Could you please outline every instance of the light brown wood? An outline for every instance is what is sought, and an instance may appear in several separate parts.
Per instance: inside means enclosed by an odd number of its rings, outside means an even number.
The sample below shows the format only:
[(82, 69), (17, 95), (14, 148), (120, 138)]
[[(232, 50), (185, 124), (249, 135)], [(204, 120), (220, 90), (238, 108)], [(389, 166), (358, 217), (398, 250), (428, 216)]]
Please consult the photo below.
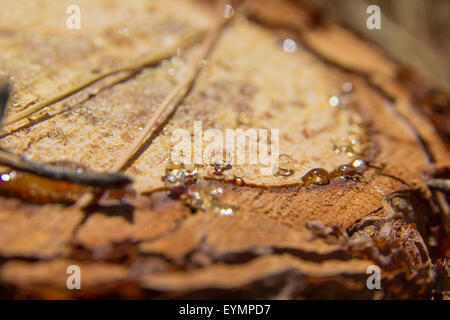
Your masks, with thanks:
[[(289, 1), (248, 1), (221, 33), (214, 46), (188, 45), (176, 57), (148, 67), (139, 64), (139, 72), (118, 82), (115, 74), (74, 93), (73, 88), (95, 77), (95, 68), (110, 68), (109, 63), (126, 66), (158, 52), (171, 52), (190, 34), (205, 34), (217, 25), (217, 15), (207, 2), (171, 0), (154, 2), (82, 1), (86, 23), (78, 33), (60, 29), (53, 14), (65, 10), (54, 2), (25, 23), (21, 19), (28, 9), (19, 1), (17, 14), (0, 23), (0, 31), (7, 35), (0, 39), (0, 74), (14, 76), (16, 85), (9, 111), (10, 120), (37, 108), (36, 97), (44, 101), (64, 91), (75, 94), (37, 113), (35, 121), (13, 123), (0, 141), (3, 148), (39, 161), (73, 160), (98, 171), (121, 170), (135, 180), (131, 187), (137, 192), (119, 202), (104, 198), (85, 210), (73, 205), (29, 203), (19, 198), (0, 196), (0, 296), (16, 298), (284, 298), (345, 298), (368, 299), (391, 298), (445, 298), (448, 292), (443, 284), (448, 277), (449, 238), (444, 194), (437, 201), (426, 184), (430, 178), (447, 178), (450, 155), (445, 139), (422, 110), (422, 101), (399, 75), (403, 67), (386, 57), (383, 51), (342, 27), (325, 19), (314, 21), (315, 13), (306, 6)], [(200, 164), (198, 181), (189, 190), (207, 195), (205, 201), (215, 198), (233, 210), (233, 215), (221, 215), (212, 204), (202, 209), (184, 198), (172, 199), (163, 180), (171, 149), (171, 133), (178, 128), (192, 130), (194, 121), (201, 121), (204, 129), (280, 128), (280, 152), (291, 155), (296, 171), (290, 176), (264, 176), (251, 166), (237, 166), (216, 175), (208, 163)], [(355, 179), (333, 178), (329, 184), (304, 186), (302, 178), (311, 168), (321, 167), (329, 171), (360, 158), (370, 165)], [(67, 266), (79, 265), (83, 275), (82, 290), (66, 290)], [(370, 264), (381, 267), (382, 290), (369, 290), (366, 284)], [(190, 90), (194, 77), (184, 77), (190, 66), (198, 66), (198, 57), (208, 58)], [(177, 109), (170, 116), (164, 112), (174, 96), (182, 93)], [(282, 44), (288, 38), (296, 42), (295, 52), (284, 51)], [(354, 152), (344, 151), (342, 142), (355, 137)], [(430, 86), (414, 74), (414, 81), (423, 84), (424, 96), (432, 95)], [(57, 37), (64, 54), (54, 56), (53, 37)], [(147, 141), (149, 132), (161, 116), (166, 120)], [(331, 96), (339, 97), (342, 105), (336, 109), (328, 103)], [(96, 10), (105, 10), (110, 13), (93, 22)], [(32, 48), (25, 32), (33, 32), (37, 42)], [(240, 186), (233, 178), (239, 168), (244, 176)], [(352, 93), (343, 93), (342, 84), (352, 83)], [(41, 28), (35, 28), (37, 21), (44, 21)], [(47, 58), (54, 67), (46, 69)], [(203, 50), (213, 48), (209, 56)]]

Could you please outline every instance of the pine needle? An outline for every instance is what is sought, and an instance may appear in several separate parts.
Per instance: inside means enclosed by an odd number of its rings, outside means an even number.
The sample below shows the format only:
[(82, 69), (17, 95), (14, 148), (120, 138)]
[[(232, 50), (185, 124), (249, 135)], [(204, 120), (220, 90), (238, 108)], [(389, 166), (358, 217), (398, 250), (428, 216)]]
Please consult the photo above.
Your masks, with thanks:
[(28, 117), (35, 113), (76, 93), (101, 80), (112, 75), (124, 72), (135, 72), (145, 67), (153, 65), (173, 55), (178, 49), (187, 47), (199, 41), (204, 35), (204, 31), (198, 31), (185, 37), (180, 41), (172, 46), (163, 49), (152, 54), (140, 61), (138, 61), (117, 69), (111, 70), (96, 76), (64, 92), (58, 94), (32, 106), (16, 114), (14, 114), (4, 120), (3, 124), (4, 126), (12, 124)]
[[(227, 23), (230, 19), (224, 16), (222, 11), (218, 20), (218, 21), (208, 33), (202, 42), (201, 51), (192, 64), (191, 69), (186, 77), (169, 93), (150, 119), (141, 133), (128, 148), (119, 159), (111, 168), (112, 172), (122, 171), (146, 140), (152, 130), (156, 129), (158, 120), (165, 111), (171, 106), (175, 108), (177, 107), (187, 94), (197, 78), (201, 70), (201, 62), (207, 59), (213, 48), (220, 36), (222, 31)], [(84, 208), (90, 205), (95, 199), (94, 193), (89, 192), (82, 195), (74, 205), (77, 208)], [(161, 119), (160, 124), (165, 123)], [(218, 9), (223, 9), (220, 5)]]
[(183, 81), (181, 81), (169, 94), (164, 100), (147, 123), (140, 135), (136, 138), (132, 144), (119, 159), (112, 168), (112, 171), (118, 171), (122, 170), (145, 141), (153, 129), (155, 129), (157, 123), (162, 114), (172, 105), (175, 107), (179, 104), (189, 91), (201, 70), (201, 62), (207, 58), (218, 39), (221, 32), (226, 24), (227, 20), (222, 18), (211, 30), (203, 41), (201, 51), (197, 58), (193, 62), (192, 69)]

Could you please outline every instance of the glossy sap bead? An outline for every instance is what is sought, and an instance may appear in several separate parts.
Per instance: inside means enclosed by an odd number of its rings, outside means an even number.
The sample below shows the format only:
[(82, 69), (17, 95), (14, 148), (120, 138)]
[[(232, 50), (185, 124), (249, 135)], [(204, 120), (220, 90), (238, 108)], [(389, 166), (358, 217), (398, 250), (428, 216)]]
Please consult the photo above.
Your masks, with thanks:
[(313, 185), (313, 184), (318, 185), (322, 185), (327, 184), (329, 183), (331, 179), (330, 174), (324, 169), (320, 168), (316, 168), (311, 170), (302, 177), (303, 184), (306, 186)]

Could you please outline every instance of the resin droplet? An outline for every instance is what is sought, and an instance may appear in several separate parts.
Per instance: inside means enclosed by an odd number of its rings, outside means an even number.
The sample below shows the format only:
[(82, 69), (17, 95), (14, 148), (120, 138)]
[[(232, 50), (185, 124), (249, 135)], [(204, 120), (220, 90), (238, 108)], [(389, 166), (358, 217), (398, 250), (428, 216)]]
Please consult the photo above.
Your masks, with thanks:
[(191, 194), (190, 200), (190, 204), (193, 208), (198, 209), (205, 210), (211, 207), (212, 203), (212, 197), (208, 195), (202, 191), (196, 191)]
[(190, 193), (190, 204), (193, 208), (202, 210), (204, 211), (209, 210), (216, 213), (223, 215), (233, 215), (238, 209), (234, 207), (223, 203), (217, 198), (211, 194), (205, 192), (201, 190)]
[(224, 193), (224, 192), (223, 188), (219, 187), (217, 188), (212, 190), (211, 193), (213, 195), (220, 195)]
[(283, 47), (284, 51), (291, 53), (295, 51), (296, 49), (296, 42), (294, 40), (290, 39), (285, 39), (283, 42)]
[(357, 173), (356, 168), (350, 165), (342, 165), (332, 171), (331, 176), (331, 178), (341, 178), (352, 177)]
[(184, 164), (181, 162), (175, 161), (171, 161), (167, 164), (166, 169), (166, 173), (169, 172), (176, 170), (181, 170), (185, 168)]
[(363, 168), (367, 166), (366, 162), (364, 160), (360, 159), (357, 159), (352, 162), (352, 166), (356, 168)]
[(191, 185), (196, 183), (198, 179), (198, 171), (199, 167), (197, 165), (189, 164), (185, 166), (183, 173), (183, 178), (185, 185)]
[(353, 86), (351, 82), (345, 82), (342, 87), (342, 90), (347, 93), (351, 92), (353, 90)]
[(222, 206), (224, 207), (217, 208), (218, 213), (222, 215), (226, 215), (228, 216), (233, 215), (235, 210), (234, 209), (233, 207), (226, 206)]
[(192, 167), (194, 168), (187, 169), (182, 162), (170, 161), (166, 167), (165, 175), (163, 178), (166, 184), (166, 186), (170, 188), (180, 186), (185, 186), (195, 184), (197, 181), (198, 176), (198, 172), (197, 167)]
[(185, 168), (183, 163), (170, 161), (167, 165), (165, 171), (165, 177), (164, 175), (163, 179), (165, 182), (167, 187), (173, 187), (178, 186), (184, 184), (184, 175), (183, 173)]
[(210, 159), (210, 166), (212, 166), (214, 168), (215, 174), (220, 175), (226, 170), (228, 170), (232, 168), (232, 167), (226, 160), (222, 158), (218, 158), (214, 156), (213, 155)]
[(213, 198), (211, 202), (211, 208), (213, 211), (222, 215), (226, 215), (228, 216), (232, 215), (236, 212), (236, 208), (230, 205), (225, 204), (220, 201), (219, 199), (215, 198)]
[(6, 182), (7, 182), (14, 178), (15, 174), (15, 173), (16, 172), (12, 171), (8, 173), (5, 173), (1, 174), (0, 179), (1, 181)]
[(196, 183), (198, 178), (198, 174), (197, 170), (192, 171), (186, 170), (185, 171), (183, 177), (183, 181), (185, 185), (191, 185)]
[(328, 102), (330, 106), (335, 107), (337, 107), (339, 104), (339, 98), (337, 96), (333, 96), (331, 97), (330, 97)]
[(235, 184), (239, 186), (243, 186), (245, 184), (244, 179), (244, 171), (240, 168), (239, 168), (234, 172), (233, 176), (233, 180)]
[(279, 161), (278, 166), (275, 170), (275, 174), (278, 175), (285, 176), (289, 176), (293, 174), (294, 172), (295, 167), (295, 163), (294, 159), (290, 156), (286, 154), (280, 154), (279, 157)]
[(328, 184), (330, 181), (330, 176), (328, 172), (324, 169), (320, 168), (316, 168), (311, 170), (302, 177), (302, 180), (305, 186), (308, 186), (314, 184), (321, 185)]
[(350, 141), (348, 144), (340, 145), (334, 145), (333, 147), (333, 151), (338, 154), (345, 154), (349, 157), (353, 157), (357, 154), (356, 153)]

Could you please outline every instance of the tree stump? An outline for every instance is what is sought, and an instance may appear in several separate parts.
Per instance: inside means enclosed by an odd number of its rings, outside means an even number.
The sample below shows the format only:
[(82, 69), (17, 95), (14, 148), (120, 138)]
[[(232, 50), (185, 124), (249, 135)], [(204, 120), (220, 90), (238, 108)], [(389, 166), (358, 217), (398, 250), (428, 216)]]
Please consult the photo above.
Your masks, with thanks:
[[(340, 298), (359, 299), (448, 298), (449, 212), (446, 193), (427, 187), (431, 179), (449, 179), (448, 133), (435, 125), (449, 120), (434, 110), (436, 91), (414, 72), (389, 59), (382, 50), (335, 23), (321, 17), (311, 7), (292, 1), (248, 1), (233, 14), (190, 91), (165, 117), (123, 171), (134, 180), (123, 199), (101, 199), (85, 210), (70, 203), (47, 201), (48, 185), (30, 182), (25, 187), (41, 196), (11, 195), (11, 168), (3, 167), (0, 219), (0, 296), (4, 298), (222, 298), (297, 299)], [(1, 147), (39, 162), (73, 161), (96, 171), (108, 171), (141, 131), (162, 101), (185, 76), (201, 47), (200, 38), (187, 45), (182, 39), (207, 32), (215, 22), (216, 15), (210, 3), (194, 1), (80, 1), (81, 29), (66, 28), (66, 4), (48, 0), (48, 5), (20, 1), (1, 3), (7, 15), (0, 22), (0, 75), (15, 77), (6, 119), (66, 91), (71, 94), (26, 118), (3, 127)], [(178, 197), (164, 179), (172, 148), (174, 130), (182, 128), (194, 134), (194, 121), (201, 121), (203, 131), (210, 129), (280, 129), (280, 152), (290, 162), (275, 175), (263, 175), (255, 165), (233, 165), (222, 172), (214, 169), (207, 160), (198, 167), (198, 180), (188, 188), (189, 196)], [(74, 264), (81, 269), (81, 289), (67, 289), (68, 268)], [(122, 68), (154, 54), (162, 59), (133, 71)], [(380, 269), (380, 288), (368, 286), (373, 267)], [(322, 168), (327, 176), (309, 173), (313, 168)], [(104, 74), (84, 88), (72, 89)]]

